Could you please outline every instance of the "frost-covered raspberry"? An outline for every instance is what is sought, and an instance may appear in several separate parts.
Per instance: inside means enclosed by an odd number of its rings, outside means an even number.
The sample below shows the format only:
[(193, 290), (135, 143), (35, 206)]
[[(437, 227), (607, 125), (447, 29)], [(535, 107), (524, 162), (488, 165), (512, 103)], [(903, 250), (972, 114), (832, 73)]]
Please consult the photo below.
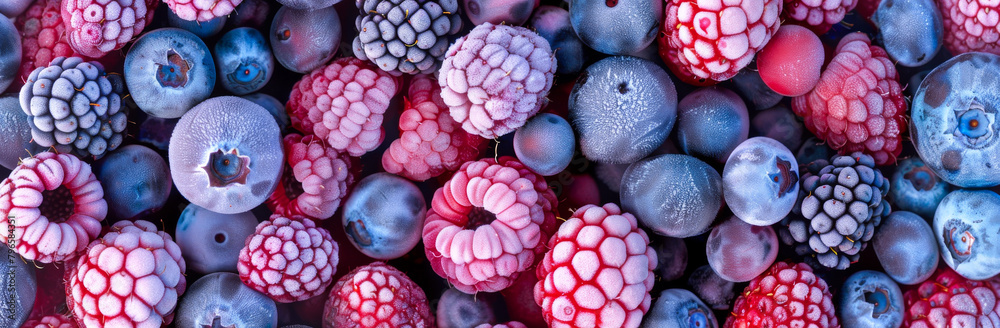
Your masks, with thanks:
[(60, 57), (55, 59), (45, 68), (37, 68), (31, 73), (20, 91), (19, 99), (22, 111), (28, 115), (33, 141), (41, 147), (51, 147), (60, 152), (71, 152), (82, 157), (91, 157), (98, 158), (122, 145), (127, 124), (127, 108), (122, 106), (121, 101), (124, 90), (124, 82), (120, 74), (107, 74), (99, 62), (88, 62), (79, 57)]
[(534, 287), (535, 300), (542, 308), (546, 322), (552, 327), (638, 327), (644, 314), (649, 310), (651, 303), (650, 291), (654, 282), (653, 271), (658, 263), (656, 253), (649, 245), (649, 237), (638, 225), (635, 217), (629, 213), (623, 213), (617, 205), (610, 203), (603, 206), (587, 205), (579, 209), (559, 227), (558, 231), (547, 244), (549, 249), (537, 270), (539, 281)]
[(46, 67), (54, 58), (74, 56), (75, 52), (69, 44), (66, 34), (66, 29), (60, 14), (60, 9), (61, 0), (41, 0), (35, 2), (21, 15), (16, 18), (16, 25), (21, 33), (22, 51), (20, 74), (20, 81), (27, 80), (32, 71), (39, 67)]
[(838, 45), (835, 56), (822, 74), (816, 86), (811, 92), (793, 99), (792, 103), (794, 112), (804, 119), (806, 127), (819, 138), (827, 142), (829, 146), (843, 154), (860, 151), (873, 157), (877, 165), (894, 164), (902, 149), (902, 136), (906, 129), (905, 114), (907, 107), (898, 78), (898, 72), (883, 48), (873, 45), (865, 34), (858, 32), (845, 36)]
[(69, 44), (80, 54), (94, 58), (99, 58), (114, 50), (121, 49), (126, 43), (139, 36), (148, 23), (152, 20), (156, 7), (161, 0), (63, 0), (61, 14), (63, 23), (67, 29)]
[(53, 315), (49, 315), (41, 318), (29, 320), (24, 323), (20, 328), (76, 328), (78, 327), (75, 321), (62, 314), (57, 314)]
[(854, 9), (858, 4), (859, 0), (784, 0), (784, 10), (782, 14), (782, 18), (788, 19), (790, 23), (798, 23), (810, 29), (818, 35), (823, 35), (835, 24), (843, 20), (847, 13)]
[(780, 26), (779, 15), (782, 9), (783, 0), (749, 0), (725, 1), (668, 0), (666, 6), (666, 19), (664, 20), (663, 31), (658, 39), (660, 56), (673, 73), (686, 83), (697, 85), (709, 85), (732, 78), (752, 61), (756, 52), (764, 47)]
[(308, 299), (323, 293), (332, 281), (332, 277), (339, 262), (339, 247), (326, 229), (316, 226), (315, 222), (307, 218), (291, 219), (273, 214), (270, 220), (259, 223), (255, 233), (247, 238), (245, 246), (240, 252), (237, 268), (241, 279), (245, 284), (281, 303), (289, 303)]
[(347, 192), (347, 188), (354, 184), (355, 176), (351, 171), (350, 159), (347, 154), (328, 147), (324, 141), (312, 135), (304, 136), (294, 133), (284, 136), (286, 164), (281, 177), (281, 184), (271, 195), (267, 201), (268, 208), (274, 213), (285, 217), (304, 216), (321, 220), (326, 219), (334, 215)]
[(466, 293), (499, 291), (509, 287), (520, 274), (531, 269), (545, 250), (545, 242), (555, 229), (556, 198), (543, 177), (536, 174), (512, 157), (500, 157), (498, 162), (491, 158), (465, 163), (454, 176), (435, 192), (423, 229), (425, 252), (435, 272), (444, 277), (457, 289)]
[(226, 16), (233, 12), (234, 10), (243, 0), (164, 0), (171, 11), (183, 20), (191, 21), (206, 22), (218, 17)]
[(947, 267), (942, 267), (932, 278), (905, 293), (903, 298), (905, 303), (902, 327), (920, 328), (955, 327), (996, 327), (1000, 316), (1000, 276), (981, 281), (969, 280), (964, 278)]
[(400, 81), (369, 63), (355, 58), (341, 58), (324, 67), (316, 69), (295, 84), (286, 107), (293, 127), (307, 134), (311, 133), (324, 140), (335, 149), (348, 152), (352, 156), (359, 156), (378, 147), (384, 139), (383, 116), (391, 99), (400, 88)]
[(406, 74), (430, 73), (436, 70), (449, 45), (449, 38), (460, 30), (462, 26), (461, 17), (458, 13), (458, 2), (453, 0), (362, 0), (356, 2), (360, 13), (355, 22), (358, 33), (353, 42), (354, 55), (363, 60), (370, 60), (383, 70), (395, 75)]
[(547, 103), (547, 95), (552, 85), (556, 66), (556, 60), (548, 41), (531, 30), (521, 27), (485, 23), (476, 27), (449, 47), (439, 75), (443, 102), (449, 106), (451, 115), (468, 132), (489, 139), (504, 135), (517, 129)]
[(810, 267), (804, 263), (792, 264), (785, 262), (776, 262), (769, 270), (751, 281), (734, 303), (731, 317), (726, 320), (724, 328), (779, 327), (839, 327), (832, 300), (832, 295), (826, 282), (815, 275)]
[(447, 112), (447, 107), (441, 98), (440, 87), (429, 75), (418, 75), (411, 80), (408, 95), (404, 100), (404, 110), (399, 119), (400, 138), (392, 142), (388, 150), (383, 154), (382, 163), (386, 171), (417, 181), (422, 181), (456, 169), (462, 164), (475, 159), (487, 143), (482, 137), (469, 133), (462, 129)]
[[(72, 155), (44, 152), (22, 161), (0, 185), (0, 229), (13, 233), (16, 237), (15, 251), (26, 259), (46, 263), (59, 262), (74, 259), (101, 231), (101, 223), (107, 215), (108, 208), (101, 185), (91, 170), (91, 166)], [(9, 244), (9, 234), (2, 233), (0, 239), (5, 244)]]
[(120, 221), (111, 226), (109, 231), (101, 238), (91, 243), (86, 252), (80, 256), (75, 267), (68, 272), (67, 297), (68, 304), (78, 324), (85, 327), (158, 327), (171, 323), (178, 299), (186, 290), (185, 263), (179, 247), (166, 232), (159, 231), (153, 223), (141, 220), (135, 221)]
[(356, 269), (341, 278), (333, 287), (324, 308), (323, 319), (323, 327), (379, 328), (414, 327), (435, 327), (425, 292), (402, 272), (382, 262), (375, 262)]
[(517, 321), (511, 321), (506, 323), (500, 324), (494, 324), (496, 325), (486, 323), (478, 325), (474, 328), (527, 328), (527, 326)]
[(986, 52), (1000, 55), (1000, 15), (1000, 3), (994, 1), (962, 0), (941, 0), (935, 1), (940, 9), (944, 24), (944, 44), (953, 55), (969, 52)]

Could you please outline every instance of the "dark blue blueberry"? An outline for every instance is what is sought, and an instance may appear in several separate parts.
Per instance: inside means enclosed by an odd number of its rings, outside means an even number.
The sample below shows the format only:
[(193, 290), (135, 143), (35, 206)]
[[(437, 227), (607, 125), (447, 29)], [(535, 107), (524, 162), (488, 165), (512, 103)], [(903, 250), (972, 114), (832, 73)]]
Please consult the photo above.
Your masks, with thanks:
[(646, 328), (718, 328), (718, 323), (712, 310), (693, 293), (684, 289), (669, 289), (663, 291), (643, 319), (641, 327)]
[(180, 215), (174, 236), (189, 269), (195, 273), (204, 274), (215, 272), (236, 272), (239, 253), (244, 246), (247, 238), (255, 232), (258, 221), (254, 215), (249, 212), (230, 214), (221, 214), (210, 211), (193, 204), (189, 204)]
[(951, 189), (950, 185), (941, 180), (919, 157), (912, 157), (899, 162), (896, 170), (890, 180), (891, 185), (889, 192), (894, 203), (900, 210), (913, 212), (927, 219), (932, 219), (938, 205)]
[(631, 55), (649, 46), (654, 40), (661, 27), (664, 7), (662, 1), (654, 0), (618, 1), (596, 0), (572, 0), (569, 7), (570, 19), (574, 30), (584, 44), (602, 53), (614, 55)]
[(699, 89), (685, 96), (678, 104), (677, 119), (677, 141), (684, 153), (701, 158), (705, 158), (720, 162), (724, 162), (729, 158), (729, 154), (742, 142), (747, 139), (749, 132), (749, 115), (746, 105), (736, 93), (724, 88), (714, 86)]
[(584, 62), (584, 46), (572, 28), (568, 11), (558, 7), (547, 5), (539, 6), (531, 18), (529, 25), (534, 28), (537, 33), (548, 41), (555, 54), (557, 61), (557, 74), (575, 74), (582, 69)]
[(108, 204), (109, 211), (116, 219), (133, 219), (157, 211), (165, 205), (172, 188), (172, 184), (168, 165), (160, 155), (150, 148), (140, 145), (127, 145), (112, 152), (96, 163), (96, 175), (104, 190), (104, 197)]
[(215, 45), (215, 59), (219, 74), (219, 80), (225, 89), (237, 95), (244, 95), (261, 89), (270, 79), (274, 70), (274, 59), (266, 40), (262, 34), (253, 28), (244, 27), (235, 29), (226, 33)]
[(572, 128), (567, 121), (560, 116), (548, 113), (542, 113), (531, 119), (523, 126), (516, 131), (514, 137), (514, 149), (518, 159), (527, 166), (537, 173), (544, 176), (552, 176), (564, 170), (570, 163), (573, 158), (576, 140)]
[(341, 221), (352, 244), (364, 254), (373, 258), (384, 260), (397, 258), (409, 252), (420, 241), (426, 210), (425, 199), (417, 186), (410, 181), (395, 175), (383, 172), (370, 175), (359, 182), (343, 205)]
[(897, 328), (902, 324), (905, 306), (902, 293), (898, 285), (888, 276), (882, 272), (867, 270), (863, 270), (853, 274), (845, 281), (838, 294), (837, 314), (840, 320), (840, 324), (845, 328)]
[[(9, 87), (18, 77), (22, 54), (22, 48), (20, 34), (11, 19), (4, 19), (0, 14), (0, 94)], [(4, 6), (0, 4), (0, 10)]]
[(298, 73), (308, 73), (314, 69), (321, 67), (335, 55), (340, 44), (342, 29), (336, 9), (332, 6), (321, 9), (311, 10), (301, 10), (286, 6), (280, 8), (273, 18), (270, 29), (270, 45), (277, 60), (283, 67)]
[(931, 61), (943, 45), (944, 27), (942, 15), (938, 7), (933, 0), (881, 0), (871, 19), (878, 29), (883, 46), (890, 58), (894, 60), (896, 64), (909, 67), (915, 67), (923, 65)]
[(678, 238), (684, 238), (698, 235), (707, 231), (722, 206), (722, 179), (716, 170), (704, 162), (687, 155), (667, 154), (647, 158), (633, 164), (627, 169), (622, 179), (620, 196), (623, 210), (633, 214), (639, 222), (658, 234)]

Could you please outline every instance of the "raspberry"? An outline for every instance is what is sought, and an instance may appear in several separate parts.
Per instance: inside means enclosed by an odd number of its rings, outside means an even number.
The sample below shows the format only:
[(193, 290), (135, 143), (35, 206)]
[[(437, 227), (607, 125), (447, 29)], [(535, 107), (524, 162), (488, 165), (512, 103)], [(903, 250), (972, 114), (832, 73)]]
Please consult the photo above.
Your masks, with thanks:
[[(71, 260), (84, 250), (90, 242), (101, 233), (101, 222), (105, 219), (108, 209), (101, 184), (91, 170), (91, 166), (72, 155), (43, 152), (23, 161), (0, 185), (0, 228), (17, 236), (15, 250), (25, 259), (48, 263)], [(0, 234), (0, 241), (9, 244), (8, 234)]]
[(714, 0), (705, 1), (687, 0), (668, 0), (666, 6), (666, 17), (664, 21), (663, 30), (658, 40), (660, 56), (674, 74), (686, 83), (703, 86), (730, 79), (751, 62), (756, 52), (764, 47), (780, 26), (779, 15), (782, 9), (782, 0), (744, 0), (729, 2)]
[(458, 1), (422, 0), (363, 0), (355, 2), (360, 12), (354, 23), (359, 33), (352, 41), (355, 57), (373, 62), (383, 70), (395, 75), (407, 74), (430, 73), (436, 70), (449, 45), (449, 38), (460, 30), (462, 26), (461, 17), (458, 13)]
[(846, 35), (838, 45), (835, 56), (822, 74), (816, 86), (810, 93), (792, 99), (793, 109), (797, 115), (803, 117), (807, 128), (841, 154), (860, 152), (871, 155), (877, 165), (894, 164), (902, 149), (902, 135), (906, 129), (904, 114), (907, 108), (898, 79), (898, 73), (884, 49), (875, 45), (861, 32)]
[(158, 231), (155, 225), (147, 221), (120, 221), (111, 226), (109, 231), (102, 238), (91, 243), (68, 274), (67, 289), (68, 304), (80, 326), (91, 327), (157, 327), (171, 323), (178, 299), (186, 290), (185, 264), (178, 246), (166, 232)]
[(411, 80), (408, 94), (408, 98), (404, 98), (404, 110), (400, 117), (400, 138), (392, 142), (388, 150), (383, 154), (382, 163), (386, 171), (417, 181), (422, 181), (457, 169), (461, 164), (475, 159), (487, 144), (485, 139), (462, 130), (447, 112), (447, 108), (440, 97), (440, 88), (430, 76), (418, 75)]
[(986, 52), (1000, 55), (1000, 17), (997, 12), (1000, 8), (1000, 3), (989, 1), (951, 0), (935, 1), (939, 7), (943, 18), (944, 26), (944, 44), (953, 56), (968, 52)]
[(304, 77), (293, 86), (286, 108), (294, 128), (307, 134), (314, 134), (339, 151), (346, 151), (352, 156), (360, 156), (378, 147), (384, 139), (383, 116), (391, 99), (400, 88), (400, 81), (383, 71), (364, 61), (354, 58), (341, 58), (324, 67), (319, 68)]
[(349, 187), (354, 184), (355, 176), (350, 170), (350, 159), (346, 153), (341, 153), (329, 147), (321, 140), (312, 135), (304, 136), (292, 133), (283, 137), (286, 154), (286, 165), (281, 177), (281, 187), (275, 189), (267, 201), (268, 208), (274, 213), (285, 217), (302, 216), (322, 220), (332, 217), (337, 210)]
[(511, 321), (506, 323), (493, 325), (486, 323), (475, 326), (475, 328), (527, 328), (527, 326), (519, 322), (515, 321)]
[(449, 47), (440, 71), (439, 85), (442, 89), (442, 98), (449, 107), (451, 115), (468, 132), (489, 139), (504, 135), (517, 129), (547, 103), (546, 97), (553, 83), (557, 63), (547, 40), (527, 28), (485, 23), (476, 27), (467, 35), (462, 37)]
[(724, 328), (775, 327), (839, 327), (832, 301), (832, 296), (826, 282), (815, 275), (810, 267), (803, 263), (795, 264), (777, 261), (769, 270), (751, 281), (734, 303), (732, 314), (725, 322)]
[(539, 281), (535, 286), (535, 300), (542, 308), (545, 320), (552, 327), (638, 327), (644, 314), (649, 310), (651, 303), (650, 291), (654, 281), (653, 271), (657, 263), (657, 255), (649, 245), (649, 236), (639, 228), (635, 217), (629, 213), (623, 213), (617, 205), (609, 203), (602, 207), (587, 205), (579, 209), (559, 227), (558, 231), (548, 243), (549, 249), (537, 271)]
[(21, 328), (78, 328), (76, 322), (62, 314), (55, 314), (42, 317), (43, 318), (29, 320), (22, 325)]
[(259, 224), (255, 233), (247, 238), (244, 248), (240, 251), (238, 269), (241, 280), (247, 285), (281, 303), (288, 303), (305, 300), (322, 294), (332, 281), (333, 274), (339, 261), (339, 247), (326, 229), (316, 226), (315, 222), (307, 218), (298, 218), (294, 220), (274, 214), (270, 219)]
[(114, 50), (121, 49), (127, 43), (139, 35), (147, 24), (152, 20), (156, 7), (161, 0), (74, 0), (72, 1), (63, 1), (61, 14), (64, 26), (67, 28), (69, 45), (80, 54), (93, 58), (99, 58)]
[(530, 270), (544, 251), (545, 241), (555, 229), (555, 212), (557, 205), (555, 194), (549, 189), (545, 180), (512, 157), (500, 157), (498, 162), (490, 158), (463, 164), (450, 180), (435, 192), (423, 229), (425, 252), (435, 272), (444, 277), (457, 289), (467, 293), (500, 291), (510, 286), (521, 273)]
[(207, 22), (215, 18), (229, 15), (244, 0), (164, 0), (167, 4), (170, 10), (174, 12), (179, 17), (184, 20), (190, 21)]
[(69, 44), (66, 33), (66, 29), (60, 14), (60, 0), (40, 0), (31, 5), (22, 15), (17, 17), (16, 24), (20, 29), (22, 45), (22, 55), (20, 71), (21, 80), (14, 83), (26, 80), (35, 68), (46, 67), (57, 57), (69, 57), (75, 55), (75, 52)]
[(837, 0), (833, 1), (813, 0), (784, 0), (784, 10), (781, 17), (787, 19), (792, 23), (797, 23), (810, 29), (817, 35), (824, 35), (835, 24), (843, 20), (847, 13), (854, 9), (858, 4), (859, 0)]
[(334, 286), (326, 303), (323, 315), (323, 327), (367, 328), (372, 327), (386, 328), (405, 327), (433, 327), (434, 323), (430, 313), (430, 307), (423, 290), (402, 272), (382, 262), (375, 262), (355, 269), (341, 278)]
[(995, 327), (998, 322), (997, 318), (1000, 314), (1000, 305), (997, 301), (1000, 297), (1000, 276), (981, 281), (968, 280), (946, 267), (942, 267), (932, 278), (924, 282), (917, 287), (904, 293), (905, 310), (902, 327), (920, 328), (963, 327)]

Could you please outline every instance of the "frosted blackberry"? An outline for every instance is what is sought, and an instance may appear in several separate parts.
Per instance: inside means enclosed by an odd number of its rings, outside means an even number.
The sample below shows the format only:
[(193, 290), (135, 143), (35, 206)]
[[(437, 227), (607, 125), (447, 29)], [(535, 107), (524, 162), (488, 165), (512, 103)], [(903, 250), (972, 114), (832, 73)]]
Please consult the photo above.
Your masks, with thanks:
[(99, 62), (88, 62), (78, 57), (57, 57), (46, 67), (36, 68), (29, 76), (20, 93), (20, 102), (22, 110), (28, 115), (33, 141), (43, 147), (53, 147), (60, 152), (71, 152), (78, 156), (98, 158), (122, 144), (124, 131), (127, 125), (127, 108), (122, 106), (121, 101), (124, 90), (124, 83), (120, 74), (107, 74)]
[(353, 42), (354, 53), (357, 58), (373, 62), (381, 69), (394, 75), (428, 73), (436, 70), (450, 43), (449, 38), (460, 30), (462, 25), (461, 18), (458, 14), (458, 2), (454, 0), (358, 0), (356, 4), (361, 14), (356, 18), (356, 26), (358, 33)]
[(793, 213), (782, 221), (781, 238), (786, 244), (794, 245), (797, 253), (801, 255), (814, 254), (817, 261), (823, 266), (843, 270), (859, 259), (859, 254), (871, 239), (882, 218), (890, 213), (890, 206), (884, 199), (888, 191), (889, 182), (875, 166), (874, 160), (871, 156), (856, 152), (848, 156), (833, 156), (830, 162), (823, 160), (814, 161), (807, 166), (808, 172), (803, 173), (800, 206), (793, 207)]

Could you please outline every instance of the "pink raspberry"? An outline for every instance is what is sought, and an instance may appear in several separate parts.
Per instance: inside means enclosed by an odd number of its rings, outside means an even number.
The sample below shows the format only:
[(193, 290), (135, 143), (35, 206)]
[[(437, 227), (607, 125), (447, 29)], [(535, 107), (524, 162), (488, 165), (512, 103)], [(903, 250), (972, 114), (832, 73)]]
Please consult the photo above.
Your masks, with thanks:
[(780, 25), (779, 16), (782, 9), (782, 0), (742, 0), (725, 2), (717, 0), (702, 1), (692, 0), (668, 0), (666, 6), (666, 19), (664, 20), (663, 31), (658, 40), (660, 56), (674, 74), (686, 83), (697, 85), (709, 85), (732, 78), (752, 61), (756, 52), (765, 46)]
[(493, 158), (464, 163), (454, 176), (435, 192), (423, 229), (425, 252), (435, 272), (444, 277), (457, 289), (466, 293), (501, 291), (510, 286), (521, 273), (530, 270), (544, 251), (544, 241), (555, 229), (555, 212), (557, 201), (554, 193), (548, 187), (545, 180), (512, 157), (501, 157), (498, 164)]
[(527, 328), (527, 326), (519, 322), (515, 321), (511, 321), (506, 323), (493, 325), (491, 324), (484, 323), (477, 326), (474, 328)]
[(838, 150), (840, 154), (848, 154), (859, 151), (872, 156), (877, 165), (894, 164), (902, 149), (902, 136), (906, 129), (904, 114), (907, 108), (895, 67), (883, 48), (874, 45), (862, 32), (846, 35), (838, 44), (835, 56), (822, 74), (816, 86), (810, 93), (792, 99), (793, 109), (797, 115), (803, 117), (807, 128), (819, 138), (826, 141), (831, 148)]
[(20, 328), (78, 328), (76, 322), (62, 314), (55, 314), (42, 317), (43, 318), (28, 320)]
[(167, 4), (170, 10), (174, 12), (178, 17), (184, 20), (191, 21), (207, 22), (215, 18), (229, 15), (243, 0), (164, 0)]
[(919, 328), (944, 327), (996, 327), (997, 319), (1000, 314), (1000, 276), (981, 281), (969, 280), (961, 276), (949, 268), (944, 266), (928, 280), (908, 291), (904, 295), (905, 311), (903, 317), (903, 327)]
[(556, 59), (547, 41), (536, 33), (523, 27), (485, 23), (476, 27), (467, 35), (460, 38), (450, 46), (441, 67), (439, 84), (442, 90), (441, 97), (450, 108), (451, 116), (460, 123), (465, 131), (490, 139), (507, 134), (524, 125), (527, 119), (539, 111), (547, 102), (546, 96), (552, 86), (556, 65)]
[(434, 323), (430, 313), (430, 308), (423, 290), (402, 272), (382, 262), (375, 262), (355, 269), (341, 278), (332, 288), (323, 313), (323, 327), (367, 328), (426, 327), (433, 327)]
[(959, 0), (940, 0), (936, 2), (942, 14), (944, 25), (944, 44), (953, 55), (969, 52), (986, 52), (1000, 55), (1000, 7), (1000, 3), (993, 1)]
[[(91, 166), (73, 155), (44, 152), (24, 160), (0, 185), (0, 230), (11, 231), (9, 226), (14, 225), (13, 234), (17, 236), (15, 250), (26, 259), (46, 263), (59, 262), (73, 259), (85, 249), (90, 242), (101, 233), (101, 222), (105, 219), (108, 209), (101, 184), (91, 170)], [(0, 242), (9, 243), (8, 234), (4, 233), (0, 235)]]
[(785, 262), (776, 262), (770, 269), (751, 281), (734, 303), (732, 313), (725, 323), (723, 328), (789, 327), (840, 327), (827, 283), (821, 278), (817, 277), (809, 266), (803, 263), (793, 264)]
[(847, 13), (854, 9), (860, 0), (784, 0), (784, 11), (781, 17), (787, 19), (792, 23), (797, 23), (808, 28), (818, 35), (824, 35), (835, 24), (843, 20)]
[(295, 84), (286, 107), (293, 127), (307, 134), (311, 133), (324, 140), (335, 149), (348, 152), (352, 156), (360, 156), (378, 147), (384, 139), (383, 116), (391, 99), (400, 87), (399, 80), (365, 61), (354, 58), (340, 58), (325, 67), (317, 69), (305, 76)]
[(350, 159), (347, 155), (327, 146), (325, 142), (312, 135), (304, 136), (292, 133), (283, 137), (286, 155), (286, 165), (281, 177), (282, 185), (271, 194), (267, 201), (268, 208), (274, 213), (285, 217), (306, 216), (315, 219), (323, 220), (333, 216), (347, 192), (348, 187), (354, 184), (355, 176), (350, 170)]
[(549, 250), (537, 270), (539, 281), (535, 286), (535, 300), (542, 308), (545, 320), (552, 327), (638, 327), (644, 314), (649, 310), (651, 303), (650, 291), (654, 281), (653, 271), (657, 263), (656, 253), (649, 245), (649, 236), (638, 227), (636, 218), (631, 213), (623, 213), (617, 205), (609, 203), (602, 207), (587, 205), (579, 209), (559, 227), (558, 231), (548, 243)]
[(20, 80), (27, 80), (32, 71), (39, 67), (47, 67), (52, 60), (58, 57), (70, 57), (77, 55), (68, 42), (65, 25), (63, 23), (60, 12), (60, 0), (39, 0), (30, 6), (22, 15), (17, 17), (16, 26), (20, 28), (22, 44), (22, 56), (20, 70)]
[(393, 141), (387, 151), (383, 153), (382, 162), (384, 169), (388, 172), (400, 175), (415, 181), (422, 181), (456, 169), (463, 163), (475, 159), (487, 144), (485, 139), (462, 130), (447, 112), (447, 108), (441, 97), (440, 87), (429, 75), (418, 75), (411, 80), (408, 94), (408, 98), (404, 98), (404, 110), (400, 117), (399, 127), (401, 131), (399, 139)]
[(80, 326), (91, 327), (158, 327), (172, 322), (177, 301), (186, 288), (185, 270), (186, 266), (179, 247), (166, 232), (158, 231), (153, 223), (141, 220), (116, 222), (102, 238), (91, 243), (86, 252), (80, 256), (67, 281), (68, 304)]
[(315, 222), (307, 218), (298, 218), (294, 220), (274, 214), (270, 220), (259, 223), (255, 233), (247, 238), (245, 245), (239, 254), (238, 270), (241, 280), (247, 285), (281, 303), (289, 303), (308, 299), (323, 293), (332, 281), (333, 274), (339, 261), (339, 247), (326, 229), (316, 226)]
[(99, 58), (114, 50), (121, 49), (128, 42), (139, 35), (148, 23), (152, 20), (156, 7), (161, 0), (63, 0), (61, 14), (63, 22), (67, 29), (69, 43), (75, 51), (82, 55), (94, 58)]

